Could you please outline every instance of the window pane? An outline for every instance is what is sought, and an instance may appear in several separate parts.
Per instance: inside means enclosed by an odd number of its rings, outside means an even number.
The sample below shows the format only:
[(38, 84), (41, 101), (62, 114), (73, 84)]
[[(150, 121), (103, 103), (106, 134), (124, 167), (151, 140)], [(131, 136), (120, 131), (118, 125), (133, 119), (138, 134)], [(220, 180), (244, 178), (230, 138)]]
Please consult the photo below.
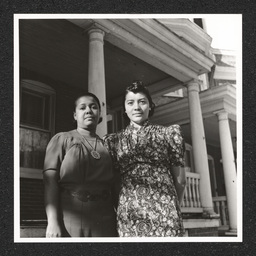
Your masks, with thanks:
[(42, 169), (43, 167), (44, 160), (46, 147), (48, 143), (50, 138), (50, 134), (46, 132), (37, 131), (23, 128), (20, 128), (20, 165), (21, 167), (30, 168)]
[(117, 128), (116, 126), (117, 131), (121, 130), (123, 128), (122, 125), (122, 111), (120, 110), (119, 109), (116, 113), (116, 120)]
[(21, 116), (21, 123), (27, 125), (44, 129), (48, 129), (49, 127), (49, 98), (47, 95), (31, 93), (29, 92), (24, 90), (22, 93), (22, 97)]
[(187, 167), (191, 167), (191, 165), (190, 152), (191, 151), (187, 150), (185, 152), (185, 166)]
[(44, 100), (45, 101), (44, 104), (44, 123), (43, 128), (45, 129), (49, 129), (49, 125), (50, 115), (49, 116), (50, 110), (50, 100), (49, 96), (45, 95)]
[(114, 132), (112, 128), (113, 126), (113, 121), (111, 120), (107, 122), (107, 129), (108, 133), (113, 133)]
[(202, 19), (200, 18), (195, 18), (194, 21), (194, 23), (198, 25), (199, 27), (203, 28), (203, 26)]

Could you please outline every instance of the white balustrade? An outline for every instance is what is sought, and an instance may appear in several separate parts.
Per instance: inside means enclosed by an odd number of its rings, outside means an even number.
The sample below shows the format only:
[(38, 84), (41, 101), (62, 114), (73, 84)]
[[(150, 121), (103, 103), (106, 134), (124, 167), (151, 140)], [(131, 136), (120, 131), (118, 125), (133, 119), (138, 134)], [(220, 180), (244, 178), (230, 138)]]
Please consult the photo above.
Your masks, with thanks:
[(226, 196), (221, 196), (217, 197), (213, 197), (214, 209), (216, 213), (220, 215), (220, 225), (223, 226), (228, 226), (229, 224), (228, 215), (227, 200)]
[[(202, 205), (201, 205), (199, 188), (200, 180), (200, 174), (187, 171), (186, 172), (186, 178), (187, 182), (183, 200), (181, 204), (181, 209), (182, 213), (202, 213), (203, 211)], [(213, 197), (213, 202), (215, 214), (216, 213), (220, 215), (220, 226), (225, 227), (229, 226), (228, 214), (227, 201), (226, 196), (221, 196), (219, 197)]]
[(200, 178), (200, 174), (196, 173), (188, 172), (186, 172), (186, 180), (187, 182), (183, 201), (181, 205), (181, 211), (184, 212), (189, 212), (191, 213), (196, 212), (194, 213), (202, 212), (203, 210), (201, 206), (199, 190)]

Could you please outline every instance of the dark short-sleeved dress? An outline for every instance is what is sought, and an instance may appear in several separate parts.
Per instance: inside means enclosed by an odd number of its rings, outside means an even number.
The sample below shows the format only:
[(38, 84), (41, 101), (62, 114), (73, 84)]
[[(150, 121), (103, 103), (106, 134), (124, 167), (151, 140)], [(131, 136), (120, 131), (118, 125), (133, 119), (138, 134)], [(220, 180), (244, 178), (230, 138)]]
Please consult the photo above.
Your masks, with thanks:
[[(103, 145), (102, 141), (98, 136), (97, 149), (101, 156), (101, 159), (95, 159), (90, 155), (91, 148), (81, 134), (80, 135), (76, 129), (68, 132), (58, 133), (52, 138), (47, 147), (44, 167), (44, 171), (50, 170), (55, 170), (59, 173), (60, 203), (61, 213), (66, 236), (77, 237), (112, 237), (117, 236), (116, 227), (116, 215), (114, 210), (111, 192), (113, 184), (113, 177), (112, 160), (107, 150)], [(95, 138), (86, 138), (92, 145), (95, 141)]]
[(110, 153), (115, 164), (115, 168), (120, 170), (121, 178), (121, 191), (119, 197), (119, 202), (117, 212), (117, 226), (118, 232), (120, 237), (165, 236), (182, 236), (184, 232), (180, 208), (172, 177), (170, 173), (170, 166), (184, 166), (184, 142), (179, 125), (174, 125), (167, 127), (152, 124), (147, 120), (140, 129), (136, 128), (132, 123), (125, 129), (120, 132), (105, 136), (104, 142)]

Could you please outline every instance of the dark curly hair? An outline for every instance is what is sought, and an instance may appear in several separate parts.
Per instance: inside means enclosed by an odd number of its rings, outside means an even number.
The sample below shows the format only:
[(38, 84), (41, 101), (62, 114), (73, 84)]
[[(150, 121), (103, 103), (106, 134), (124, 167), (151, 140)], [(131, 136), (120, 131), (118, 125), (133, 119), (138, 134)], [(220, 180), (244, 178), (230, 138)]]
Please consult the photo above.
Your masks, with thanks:
[(150, 108), (149, 113), (149, 117), (153, 116), (155, 107), (155, 104), (154, 104), (149, 92), (147, 88), (142, 81), (138, 80), (133, 82), (132, 83), (132, 84), (126, 88), (125, 93), (123, 97), (123, 101), (124, 117), (128, 119), (128, 117), (126, 113), (125, 112), (125, 102), (126, 96), (129, 92), (138, 93), (140, 92), (141, 93), (145, 94), (149, 102)]

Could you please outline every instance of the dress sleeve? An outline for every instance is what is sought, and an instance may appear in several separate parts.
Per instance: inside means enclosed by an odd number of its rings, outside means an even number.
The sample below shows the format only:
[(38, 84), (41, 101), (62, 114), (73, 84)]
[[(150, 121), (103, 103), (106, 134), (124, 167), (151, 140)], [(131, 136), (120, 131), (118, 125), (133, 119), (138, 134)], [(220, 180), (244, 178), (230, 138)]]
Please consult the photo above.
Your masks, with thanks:
[(171, 125), (173, 126), (169, 126), (166, 131), (166, 137), (169, 147), (169, 149), (168, 150), (171, 163), (174, 166), (180, 166), (184, 167), (185, 163), (185, 143), (180, 126), (178, 125)]
[(64, 145), (65, 140), (63, 134), (64, 133), (59, 133), (52, 137), (52, 138), (48, 144), (46, 149), (46, 153), (44, 163), (44, 167), (43, 171), (49, 170), (50, 169), (54, 170), (59, 171), (60, 167), (61, 164), (65, 154)]
[(117, 135), (114, 133), (110, 134), (108, 134), (103, 137), (103, 141), (104, 145), (107, 149), (110, 154), (111, 157), (113, 162), (113, 165), (115, 169), (119, 169), (119, 166), (117, 158), (117, 151), (116, 153), (117, 145)]

